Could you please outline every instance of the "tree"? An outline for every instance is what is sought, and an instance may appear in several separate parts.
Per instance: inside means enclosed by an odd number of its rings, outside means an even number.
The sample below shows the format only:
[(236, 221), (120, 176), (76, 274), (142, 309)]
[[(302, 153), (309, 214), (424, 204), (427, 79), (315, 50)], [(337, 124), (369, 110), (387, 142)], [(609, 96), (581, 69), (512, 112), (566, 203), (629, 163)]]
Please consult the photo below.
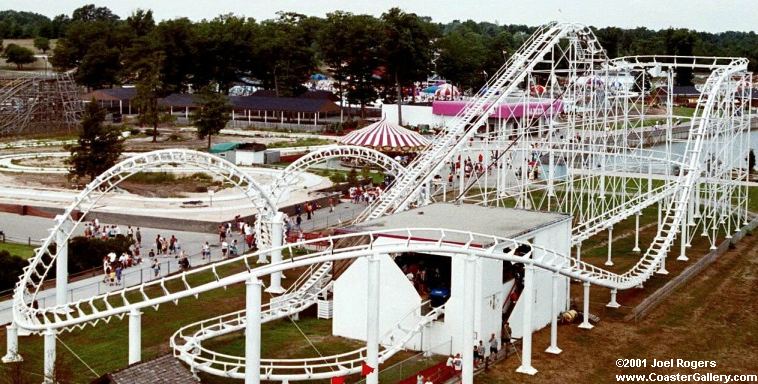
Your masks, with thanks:
[(169, 94), (164, 83), (162, 70), (165, 57), (162, 51), (156, 47), (155, 40), (150, 36), (146, 35), (136, 39), (133, 45), (127, 49), (124, 55), (124, 65), (127, 73), (123, 75), (129, 80), (135, 82), (137, 94), (133, 101), (139, 112), (139, 122), (143, 125), (153, 126), (153, 142), (156, 142), (158, 133), (157, 129), (161, 119), (158, 99)]
[(111, 10), (106, 7), (97, 7), (93, 4), (89, 4), (76, 9), (72, 12), (72, 21), (82, 21), (86, 22), (93, 21), (114, 21), (119, 20), (119, 16), (113, 14)]
[(7, 250), (0, 250), (0, 291), (2, 291), (14, 288), (15, 284), (18, 280), (18, 276), (23, 273), (23, 268), (27, 263), (24, 259), (15, 255), (11, 255)]
[(135, 33), (128, 23), (121, 21), (106, 8), (99, 8), (89, 5), (76, 10), (70, 22), (66, 22), (65, 36), (58, 40), (53, 51), (53, 55), (50, 61), (54, 68), (60, 71), (76, 68), (75, 78), (79, 84), (92, 88), (97, 88), (120, 83), (122, 72), (122, 54), (132, 43), (135, 37)]
[(20, 46), (16, 44), (9, 44), (5, 49), (5, 55), (7, 63), (12, 63), (16, 65), (18, 70), (22, 69), (23, 65), (32, 63), (36, 61), (33, 51), (27, 48)]
[(439, 55), (436, 61), (436, 72), (445, 78), (458, 85), (463, 89), (479, 89), (486, 79), (484, 66), (486, 53), (485, 38), (481, 35), (464, 27), (460, 27), (438, 40), (437, 44)]
[(305, 27), (304, 21), (308, 19), (303, 15), (292, 13), (279, 13), (279, 18), (275, 20), (268, 20), (262, 23), (256, 41), (256, 57), (260, 58), (253, 63), (253, 73), (264, 83), (264, 87), (268, 89), (274, 89), (277, 96), (298, 96), (306, 90), (303, 84), (308, 81), (309, 77), (316, 68), (315, 51), (312, 46), (312, 38)]
[(153, 16), (153, 12), (150, 10), (137, 9), (136, 11), (131, 14), (126, 20), (127, 25), (128, 25), (132, 32), (136, 37), (141, 37), (146, 35), (150, 33), (155, 27), (155, 22)]
[(359, 186), (358, 173), (355, 168), (351, 168), (347, 175), (346, 180), (349, 185), (354, 186)]
[(384, 26), (382, 48), (387, 74), (385, 81), (395, 87), (398, 107), (398, 123), (402, 125), (402, 86), (413, 85), (413, 82), (425, 80), (429, 72), (432, 56), (432, 40), (435, 33), (430, 23), (413, 13), (406, 13), (398, 8), (392, 8), (381, 16)]
[(119, 76), (121, 68), (121, 55), (117, 48), (108, 46), (105, 41), (97, 41), (91, 45), (81, 60), (79, 64), (74, 78), (81, 84), (91, 88), (102, 88), (103, 86), (115, 84), (119, 82)]
[(202, 55), (197, 52), (195, 44), (197, 40), (195, 28), (189, 19), (182, 18), (162, 21), (147, 37), (153, 49), (162, 53), (162, 62), (160, 68), (160, 72), (164, 89), (168, 93), (181, 91), (187, 88), (196, 72), (195, 60)]
[(72, 153), (66, 163), (70, 166), (70, 174), (75, 177), (89, 177), (90, 181), (117, 163), (123, 151), (123, 144), (119, 130), (115, 128), (104, 126), (105, 112), (93, 99), (85, 109), (81, 122), (81, 131), (76, 145), (66, 147)]
[(29, 12), (8, 10), (4, 10), (0, 12), (0, 38), (18, 39), (25, 38), (32, 38), (36, 36), (55, 37), (53, 36), (48, 36), (46, 28), (50, 22), (49, 18), (40, 14)]
[(137, 94), (134, 100), (135, 104), (139, 110), (139, 120), (141, 124), (151, 125), (153, 128), (153, 136), (152, 141), (156, 143), (158, 132), (158, 125), (160, 121), (160, 112), (158, 104), (158, 100), (162, 92), (163, 87), (161, 81), (159, 72), (161, 59), (160, 54), (156, 54), (155, 59), (150, 61), (154, 64), (148, 66), (143, 73), (141, 73), (136, 85)]
[(379, 48), (381, 43), (382, 25), (380, 21), (371, 15), (355, 15), (343, 12), (328, 13), (327, 18), (318, 35), (317, 41), (321, 58), (328, 67), (338, 84), (337, 88), (341, 107), (345, 92), (350, 103), (361, 104), (361, 116), (365, 118), (365, 104), (377, 98), (376, 81), (371, 75), (373, 70), (379, 65)]
[[(214, 83), (218, 86), (220, 92), (226, 94), (231, 87), (243, 77), (250, 76), (254, 61), (254, 42), (258, 27), (254, 20), (235, 16), (231, 15), (222, 15), (210, 21), (203, 21), (195, 25), (196, 36), (193, 44), (195, 51), (204, 53), (194, 58), (195, 67), (193, 71), (193, 84), (198, 88)], [(223, 57), (223, 62), (217, 59)]]
[[(682, 56), (692, 56), (694, 53), (694, 47), (698, 37), (691, 31), (684, 29), (668, 29), (663, 32), (663, 36), (666, 49), (666, 54)], [(689, 86), (693, 85), (694, 73), (693, 69), (684, 67), (680, 67), (675, 70), (675, 83), (679, 86)]]
[(44, 53), (46, 53), (50, 48), (50, 46), (49, 39), (44, 37), (39, 36), (35, 38), (33, 43), (35, 48), (36, 48)]
[(197, 104), (198, 106), (192, 117), (192, 121), (197, 129), (197, 134), (200, 139), (208, 138), (208, 149), (210, 149), (211, 143), (211, 136), (220, 132), (226, 125), (230, 118), (230, 113), (231, 108), (228, 99), (225, 95), (210, 91), (207, 87), (200, 92)]

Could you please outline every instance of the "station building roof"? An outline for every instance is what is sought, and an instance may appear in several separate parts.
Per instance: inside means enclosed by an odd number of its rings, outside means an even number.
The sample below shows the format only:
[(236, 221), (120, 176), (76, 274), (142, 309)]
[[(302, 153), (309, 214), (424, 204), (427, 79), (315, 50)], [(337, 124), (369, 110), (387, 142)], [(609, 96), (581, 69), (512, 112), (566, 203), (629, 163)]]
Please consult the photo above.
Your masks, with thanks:
[[(570, 216), (558, 213), (499, 207), (486, 207), (478, 205), (466, 204), (436, 203), (371, 220), (349, 227), (347, 231), (354, 232), (389, 229), (420, 228), (439, 228), (471, 232), (488, 235), (517, 239), (531, 232), (565, 220), (570, 220)], [(464, 243), (470, 240), (466, 236), (451, 233), (446, 239), (450, 241)]]

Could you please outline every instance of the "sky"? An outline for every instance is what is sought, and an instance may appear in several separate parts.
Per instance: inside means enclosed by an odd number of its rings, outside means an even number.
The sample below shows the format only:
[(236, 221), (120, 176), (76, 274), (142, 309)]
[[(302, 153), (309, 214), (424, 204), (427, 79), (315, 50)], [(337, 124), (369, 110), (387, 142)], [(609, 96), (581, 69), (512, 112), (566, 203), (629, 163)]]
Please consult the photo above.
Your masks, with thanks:
[(187, 17), (194, 20), (214, 17), (223, 13), (233, 13), (261, 20), (275, 17), (277, 10), (291, 11), (316, 16), (322, 16), (331, 11), (340, 10), (378, 15), (395, 5), (406, 11), (432, 17), (433, 21), (448, 22), (456, 19), (495, 22), (502, 24), (513, 24), (540, 25), (552, 20), (576, 22), (600, 27), (613, 26), (628, 28), (642, 26), (654, 29), (673, 27), (712, 32), (730, 31), (758, 31), (758, 0), (416, 0), (396, 1), (372, 0), (142, 0), (80, 1), (76, 0), (0, 0), (0, 9), (9, 9), (31, 11), (51, 17), (62, 13), (70, 15), (75, 8), (90, 3), (107, 7), (124, 18), (137, 8), (152, 9), (158, 20), (179, 17)]

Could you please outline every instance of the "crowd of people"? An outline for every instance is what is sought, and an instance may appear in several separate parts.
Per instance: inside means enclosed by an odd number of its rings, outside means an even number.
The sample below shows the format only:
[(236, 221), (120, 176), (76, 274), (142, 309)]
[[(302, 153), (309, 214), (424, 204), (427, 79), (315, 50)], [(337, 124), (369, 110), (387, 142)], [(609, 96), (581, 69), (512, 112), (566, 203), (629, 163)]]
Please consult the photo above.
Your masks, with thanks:
[(355, 204), (363, 203), (365, 204), (369, 204), (373, 203), (376, 199), (380, 198), (385, 189), (382, 188), (382, 186), (375, 186), (370, 185), (362, 187), (361, 186), (355, 187), (350, 187), (348, 191), (349, 196), (351, 201)]
[[(155, 278), (159, 277), (161, 273), (161, 257), (173, 257), (183, 271), (191, 268), (190, 258), (176, 235), (165, 236), (158, 233), (149, 248), (143, 243), (142, 228), (128, 225), (126, 229), (114, 224), (101, 224), (98, 218), (85, 223), (83, 236), (87, 238), (108, 239), (124, 236), (129, 240), (130, 246), (119, 255), (115, 252), (111, 252), (104, 256), (102, 262), (104, 277), (103, 281), (110, 286), (118, 286), (122, 284), (125, 269), (143, 264), (142, 249), (149, 249), (146, 256), (150, 263), (150, 267)], [(240, 253), (238, 239), (231, 239), (232, 231), (232, 222), (223, 225), (223, 230), (219, 232), (219, 245), (222, 257), (233, 257)], [(235, 220), (239, 232), (250, 249), (254, 247), (254, 236), (252, 226), (248, 223), (243, 222), (238, 216)], [(211, 246), (207, 240), (201, 246), (200, 252), (202, 259), (211, 260)]]
[[(486, 369), (500, 357), (503, 352), (503, 358), (507, 358), (509, 348), (512, 348), (511, 329), (509, 323), (504, 323), (502, 330), (500, 339), (493, 332), (485, 345), (484, 340), (479, 340), (472, 348), (474, 367), (476, 369), (483, 366)], [(462, 371), (463, 361), (460, 353), (449, 356), (446, 362), (446, 367), (452, 376), (460, 376)]]

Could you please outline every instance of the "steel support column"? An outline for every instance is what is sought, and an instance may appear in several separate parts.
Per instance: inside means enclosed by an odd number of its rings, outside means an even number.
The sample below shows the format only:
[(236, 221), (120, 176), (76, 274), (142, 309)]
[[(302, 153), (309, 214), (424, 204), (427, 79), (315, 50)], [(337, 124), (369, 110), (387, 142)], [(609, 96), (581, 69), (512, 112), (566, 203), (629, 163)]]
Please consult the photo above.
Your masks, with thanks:
[(366, 384), (379, 384), (379, 327), (380, 305), (380, 258), (377, 253), (368, 257), (367, 296), (367, 349), (366, 353), (367, 359), (366, 363), (375, 370), (372, 373), (366, 376)]
[(583, 285), (584, 289), (583, 296), (583, 320), (579, 327), (580, 328), (589, 330), (593, 328), (594, 326), (590, 324), (589, 319), (590, 289), (590, 282), (584, 282)]
[(137, 309), (132, 309), (129, 314), (128, 352), (128, 364), (131, 365), (141, 361), (141, 317), (142, 313)]
[[(271, 263), (278, 263), (282, 261), (282, 251), (279, 247), (283, 245), (284, 221), (284, 214), (278, 211), (274, 216), (271, 225), (271, 245), (272, 249), (271, 254)], [(285, 289), (281, 286), (282, 272), (275, 272), (270, 275), (270, 282), (269, 287), (267, 287), (265, 291), (270, 293), (279, 294), (284, 293)]]
[(260, 384), (261, 335), (261, 305), (262, 283), (255, 277), (251, 277), (246, 282), (246, 317), (245, 340), (245, 384)]
[(552, 297), (551, 320), (551, 333), (550, 346), (546, 350), (547, 353), (555, 354), (559, 354), (563, 351), (557, 346), (557, 339), (558, 333), (557, 320), (559, 315), (558, 298), (558, 286), (561, 278), (559, 272), (554, 272), (552, 278)]
[[(536, 374), (537, 370), (531, 365), (532, 345), (532, 333), (533, 329), (532, 320), (532, 311), (534, 303), (534, 265), (530, 263), (525, 265), (524, 286), (523, 293), (518, 300), (523, 300), (522, 341), (522, 354), (521, 365), (517, 368), (517, 372), (532, 375)], [(466, 354), (472, 354), (468, 352)]]
[(18, 329), (14, 322), (6, 327), (6, 354), (2, 358), (2, 362), (5, 363), (20, 362), (24, 360), (18, 353)]
[(44, 375), (43, 383), (47, 384), (48, 383), (52, 384), (55, 380), (56, 343), (56, 334), (55, 330), (48, 328), (44, 333), (44, 354), (43, 377)]
[(464, 272), (464, 286), (462, 330), (461, 351), (463, 360), (461, 380), (462, 384), (473, 384), (474, 363), (471, 351), (474, 345), (474, 341), (475, 295), (476, 267), (476, 257), (469, 255), (465, 257)]

